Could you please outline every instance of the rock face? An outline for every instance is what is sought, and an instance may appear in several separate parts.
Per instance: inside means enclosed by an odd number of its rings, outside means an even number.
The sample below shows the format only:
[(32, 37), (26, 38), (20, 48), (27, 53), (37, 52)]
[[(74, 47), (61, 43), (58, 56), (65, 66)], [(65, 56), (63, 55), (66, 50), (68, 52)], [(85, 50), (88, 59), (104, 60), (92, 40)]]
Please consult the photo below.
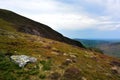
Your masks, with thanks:
[(0, 19), (2, 19), (10, 23), (14, 24), (14, 26), (11, 26), (14, 28), (18, 31), (31, 34), (36, 35), (50, 39), (51, 39), (62, 42), (76, 46), (83, 47), (84, 49), (84, 46), (79, 42), (68, 38), (64, 36), (56, 31), (52, 29), (48, 26), (44, 25), (45, 24), (39, 23), (34, 21), (19, 15), (13, 12), (6, 10), (0, 9)]
[(18, 63), (19, 67), (23, 67), (29, 62), (36, 62), (38, 60), (34, 57), (32, 57), (24, 55), (13, 55), (10, 57), (17, 65)]

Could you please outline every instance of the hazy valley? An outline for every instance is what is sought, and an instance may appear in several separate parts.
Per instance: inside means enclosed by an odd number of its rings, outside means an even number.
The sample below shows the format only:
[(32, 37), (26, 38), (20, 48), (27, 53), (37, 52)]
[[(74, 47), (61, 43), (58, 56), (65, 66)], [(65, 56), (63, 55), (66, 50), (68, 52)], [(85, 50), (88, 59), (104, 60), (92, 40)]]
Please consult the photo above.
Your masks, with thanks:
[(81, 42), (84, 46), (88, 48), (92, 48), (97, 50), (103, 52), (103, 53), (111, 56), (120, 57), (120, 40), (103, 40), (105, 39), (101, 40), (95, 40), (81, 39), (74, 39)]

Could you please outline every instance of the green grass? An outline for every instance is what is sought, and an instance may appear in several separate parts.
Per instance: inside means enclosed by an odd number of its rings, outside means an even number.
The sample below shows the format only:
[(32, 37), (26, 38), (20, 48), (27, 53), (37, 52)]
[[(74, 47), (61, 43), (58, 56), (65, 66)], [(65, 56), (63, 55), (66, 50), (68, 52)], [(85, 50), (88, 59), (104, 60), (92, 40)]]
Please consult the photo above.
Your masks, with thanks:
[(16, 30), (12, 27), (10, 27), (14, 25), (13, 24), (5, 21), (6, 20), (0, 19), (0, 29), (7, 30), (7, 31), (11, 31), (15, 32)]
[[(106, 56), (97, 52), (84, 49), (80, 48), (76, 48), (70, 45), (63, 43), (62, 43), (48, 39), (42, 38), (37, 36), (21, 33), (17, 32), (13, 32), (5, 30), (6, 31), (2, 30), (0, 32), (0, 74), (0, 79), (3, 80), (37, 80), (41, 79), (46, 80), (48, 79), (51, 73), (57, 72), (61, 74), (61, 75), (64, 75), (65, 70), (69, 68), (69, 67), (73, 67), (73, 66), (77, 68), (81, 71), (81, 75), (79, 75), (86, 78), (89, 80), (115, 80), (113, 79), (118, 80), (120, 79), (120, 76), (117, 74), (113, 74), (111, 71), (111, 67), (112, 67), (109, 63), (114, 60), (119, 61), (119, 59)], [(12, 54), (23, 54), (31, 56), (36, 57), (38, 61), (35, 63), (31, 63), (27, 64), (24, 68), (19, 68), (18, 65), (17, 65), (10, 60), (9, 56), (10, 55), (14, 55)], [(65, 68), (61, 68), (59, 67), (63, 65), (61, 64), (67, 60), (65, 59), (73, 59), (69, 56), (72, 54), (73, 55), (77, 55), (76, 60), (77, 62), (75, 63), (71, 63), (70, 65), (63, 67)], [(52, 52), (54, 52), (53, 48), (57, 50), (57, 51), (61, 53), (65, 53), (68, 55), (60, 55), (52, 54)], [(108, 75), (110, 76), (105, 75), (106, 73), (111, 75)], [(47, 48), (47, 46), (49, 46), (52, 48)], [(9, 55), (7, 55), (8, 53)], [(62, 77), (64, 76), (60, 76)], [(52, 43), (53, 42), (55, 43)], [(95, 57), (97, 58), (94, 58)]]
[(46, 75), (44, 74), (40, 74), (39, 77), (41, 79), (45, 79), (46, 77)]
[(51, 66), (52, 66), (51, 60), (46, 60), (48, 61), (43, 60), (39, 62), (43, 65), (43, 68), (41, 69), (46, 70), (51, 70)]

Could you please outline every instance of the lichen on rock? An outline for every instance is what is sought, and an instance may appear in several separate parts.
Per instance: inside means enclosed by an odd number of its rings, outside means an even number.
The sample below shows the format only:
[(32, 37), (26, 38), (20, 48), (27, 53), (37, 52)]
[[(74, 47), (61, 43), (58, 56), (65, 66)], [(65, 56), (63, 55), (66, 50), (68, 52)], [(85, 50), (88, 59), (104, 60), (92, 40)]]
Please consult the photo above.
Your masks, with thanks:
[(33, 63), (37, 61), (38, 60), (34, 57), (32, 57), (24, 55), (13, 55), (10, 57), (17, 65), (18, 63), (19, 67), (24, 67), (28, 62), (32, 62)]

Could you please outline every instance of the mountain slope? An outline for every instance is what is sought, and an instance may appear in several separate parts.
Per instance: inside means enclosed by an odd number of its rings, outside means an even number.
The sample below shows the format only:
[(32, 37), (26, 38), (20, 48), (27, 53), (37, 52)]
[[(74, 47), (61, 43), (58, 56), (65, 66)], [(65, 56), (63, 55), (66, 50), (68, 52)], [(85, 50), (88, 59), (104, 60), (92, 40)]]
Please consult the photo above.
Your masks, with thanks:
[[(0, 75), (0, 79), (3, 80), (60, 80), (85, 80), (83, 79), (92, 80), (115, 80), (113, 79), (118, 80), (120, 79), (119, 74), (120, 76), (119, 70), (113, 70), (114, 66), (120, 67), (120, 60), (116, 58), (114, 58), (95, 52), (81, 48), (77, 48), (70, 45), (52, 40), (43, 38), (38, 36), (31, 35), (23, 33), (15, 32), (11, 32), (1, 29), (0, 30)], [(24, 68), (20, 68), (8, 58), (12, 55), (25, 55), (32, 56), (36, 58), (37, 58), (37, 62), (32, 64), (32, 63), (27, 64)]]
[(0, 20), (3, 20), (8, 22), (12, 24), (11, 28), (12, 27), (14, 27), (17, 31), (31, 34), (36, 35), (50, 39), (56, 40), (58, 41), (67, 43), (73, 45), (81, 47), (84, 47), (80, 42), (73, 40), (63, 36), (63, 35), (55, 31), (49, 27), (45, 25), (34, 21), (19, 15), (13, 12), (6, 10), (0, 9)]
[[(75, 47), (71, 45), (54, 40), (45, 38), (39, 36), (28, 34), (27, 34), (24, 32), (18, 32), (16, 28), (17, 24), (14, 24), (8, 21), (1, 19), (0, 20), (0, 80), (120, 80), (120, 59), (112, 57), (107, 56), (97, 52), (92, 51), (79, 47)], [(11, 55), (25, 55), (37, 58), (37, 62), (33, 63), (29, 63), (23, 67), (22, 68), (18, 66), (15, 62), (10, 59)]]
[(116, 57), (120, 57), (120, 42), (116, 42), (116, 43), (107, 44), (99, 45), (98, 47), (105, 53), (109, 55), (116, 56)]
[(85, 47), (93, 49), (97, 51), (99, 51), (103, 53), (111, 56), (120, 57), (120, 40), (93, 40), (79, 39), (74, 39), (81, 42)]
[(109, 44), (110, 42), (111, 41), (99, 40), (94, 40), (82, 39), (73, 39), (79, 41), (80, 42), (86, 47), (91, 48), (95, 48), (100, 45), (105, 44)]

